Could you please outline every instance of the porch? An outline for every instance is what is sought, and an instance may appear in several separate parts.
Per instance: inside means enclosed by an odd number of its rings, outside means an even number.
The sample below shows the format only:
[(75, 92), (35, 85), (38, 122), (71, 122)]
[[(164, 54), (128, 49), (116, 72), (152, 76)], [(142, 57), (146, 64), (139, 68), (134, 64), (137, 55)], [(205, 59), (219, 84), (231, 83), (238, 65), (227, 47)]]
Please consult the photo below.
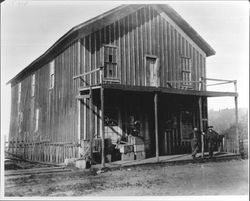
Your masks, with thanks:
[[(237, 110), (237, 100), (238, 94), (237, 92), (236, 81), (202, 78), (198, 81), (189, 81), (192, 83), (199, 85), (199, 90), (197, 90), (186, 88), (173, 88), (171, 84), (183, 82), (181, 81), (168, 81), (170, 87), (148, 86), (137, 86), (123, 85), (119, 83), (112, 83), (103, 82), (103, 73), (100, 74), (100, 84), (80, 87), (79, 94), (76, 98), (81, 101), (88, 99), (88, 103), (89, 111), (93, 111), (92, 107), (96, 104), (95, 107), (99, 109), (97, 117), (101, 120), (98, 127), (100, 128), (99, 135), (101, 142), (101, 160), (102, 166), (105, 166), (105, 157), (106, 159), (104, 138), (112, 138), (112, 134), (110, 135), (106, 133), (107, 130), (116, 133), (122, 137), (129, 135), (126, 127), (124, 131), (124, 126), (130, 122), (122, 120), (121, 115), (124, 115), (126, 119), (135, 119), (136, 114), (131, 116), (125, 115), (119, 109), (122, 108), (129, 113), (131, 113), (131, 107), (138, 113), (143, 112), (142, 116), (144, 116), (150, 124), (142, 126), (147, 128), (145, 133), (148, 133), (146, 141), (145, 150), (150, 152), (145, 155), (148, 157), (156, 156), (157, 161), (159, 161), (159, 156), (164, 155), (177, 154), (180, 146), (188, 148), (184, 152), (179, 153), (187, 153), (191, 150), (188, 150), (190, 139), (188, 139), (188, 133), (192, 131), (193, 126), (199, 127), (202, 132), (207, 128), (208, 123), (206, 98), (211, 97), (215, 97), (230, 96), (235, 98), (236, 116), (236, 124), (238, 123)], [(142, 100), (138, 105), (139, 109), (134, 106), (124, 107), (124, 102), (130, 101), (127, 98), (123, 99), (120, 97), (124, 94), (133, 94), (133, 93), (138, 95), (141, 99), (146, 93), (149, 97), (142, 99), (149, 104), (145, 104)], [(118, 114), (115, 116), (121, 116), (114, 121), (111, 120), (111, 124), (115, 122), (117, 129), (111, 128), (107, 128), (111, 125), (107, 125), (105, 118), (107, 114), (107, 109), (115, 106), (118, 108)], [(235, 92), (225, 92), (207, 91), (205, 87), (210, 86), (224, 84), (228, 84), (229, 83), (234, 83), (235, 87)], [(89, 124), (89, 132), (84, 132), (89, 135), (89, 141), (92, 145), (94, 136), (96, 136), (93, 119), (95, 112), (89, 112), (89, 115), (84, 117), (86, 119), (90, 119)], [(98, 71), (98, 69), (91, 72), (82, 74), (74, 77), (74, 79), (89, 75)], [(202, 159), (204, 156), (205, 145), (201, 135), (201, 140)], [(174, 105), (169, 104), (167, 109), (162, 107), (164, 100), (165, 98), (165, 101), (175, 103)], [(207, 80), (214, 81), (219, 81), (220, 83), (208, 85), (206, 83)], [(192, 120), (182, 119), (182, 116), (188, 116), (189, 112)], [(168, 125), (164, 126), (169, 120), (173, 125), (168, 130)], [(164, 120), (164, 110), (170, 112)], [(92, 159), (93, 148), (91, 144), (90, 149), (90, 155)], [(237, 142), (234, 148), (238, 154), (239, 151)], [(122, 99), (123, 103), (116, 100), (116, 96)], [(238, 140), (238, 131), (236, 128), (236, 143)], [(79, 138), (81, 141), (81, 128), (79, 128)], [(79, 122), (81, 122), (81, 113), (79, 116)], [(137, 102), (138, 102), (136, 98), (130, 98)], [(110, 94), (114, 94), (112, 96), (107, 99)], [(162, 128), (166, 130), (162, 134)], [(166, 146), (158, 144), (161, 142)], [(176, 101), (173, 99), (175, 98), (179, 99)], [(179, 108), (184, 109), (182, 112)], [(107, 129), (105, 128), (105, 122)], [(168, 118), (170, 115), (170, 120)]]
[[(235, 153), (223, 152), (216, 152), (214, 153), (214, 157), (211, 159), (208, 158), (209, 153), (205, 151), (203, 159), (202, 157), (202, 153), (198, 153), (196, 159), (192, 159), (192, 158), (191, 154), (183, 154), (173, 155), (159, 156), (159, 160), (155, 157), (148, 158), (139, 160), (127, 161), (117, 161), (105, 164), (105, 167), (112, 169), (127, 168), (134, 166), (136, 166), (152, 164), (158, 163), (159, 164), (167, 164), (172, 165), (177, 164), (198, 163), (202, 163), (212, 161), (220, 161), (227, 160), (240, 159), (240, 154)], [(99, 164), (97, 164), (92, 166), (94, 168), (101, 169), (103, 165)]]
[[(206, 129), (208, 124), (207, 109), (207, 103), (206, 101), (208, 97), (230, 96), (235, 96), (237, 93), (229, 92), (217, 92), (205, 91), (183, 90), (172, 88), (165, 88), (130, 86), (126, 86), (118, 84), (103, 84), (103, 88), (105, 92), (103, 99), (104, 104), (103, 106), (104, 126), (103, 130), (105, 141), (108, 139), (115, 145), (120, 144), (116, 142), (122, 141), (125, 144), (129, 145), (128, 136), (132, 135), (130, 126), (139, 121), (139, 129), (135, 135), (143, 140), (143, 149), (140, 154), (147, 158), (176, 155), (181, 154), (186, 154), (191, 152), (191, 148), (189, 135), (192, 131), (194, 125), (202, 130)], [(85, 96), (90, 93), (89, 88), (84, 88), (80, 89), (80, 96), (84, 97), (84, 100), (81, 99), (82, 104), (87, 106), (86, 116), (80, 116), (80, 119), (85, 119), (89, 126), (81, 136), (81, 140), (89, 141), (92, 137), (92, 143), (99, 139), (101, 142), (101, 121), (101, 117), (99, 109), (101, 108), (100, 93), (101, 86), (92, 86), (91, 93), (92, 100), (87, 102)], [(105, 143), (104, 152), (104, 157), (107, 162), (113, 162), (119, 160), (123, 160), (121, 156), (114, 158), (111, 152), (106, 149), (110, 146)], [(202, 136), (200, 136), (201, 151), (207, 151), (206, 142), (202, 141)], [(92, 146), (92, 151), (96, 150), (102, 151), (100, 142), (97, 150)], [(100, 159), (102, 158), (101, 153), (96, 153), (99, 159), (98, 162), (101, 163)], [(232, 152), (236, 152), (236, 143), (234, 143)], [(133, 154), (129, 157), (133, 158)], [(126, 153), (119, 153), (122, 155)], [(109, 158), (107, 161), (107, 154)]]

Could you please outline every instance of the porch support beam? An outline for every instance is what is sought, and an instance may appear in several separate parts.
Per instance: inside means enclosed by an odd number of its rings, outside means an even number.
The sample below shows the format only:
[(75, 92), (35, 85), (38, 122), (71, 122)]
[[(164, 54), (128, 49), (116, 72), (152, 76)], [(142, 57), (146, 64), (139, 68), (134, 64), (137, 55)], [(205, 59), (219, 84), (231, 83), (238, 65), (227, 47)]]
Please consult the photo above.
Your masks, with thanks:
[[(78, 139), (78, 143), (81, 144), (81, 100), (77, 100), (78, 112), (78, 123), (77, 127)], [(80, 158), (80, 148), (79, 146), (78, 153), (78, 158)]]
[[(77, 128), (78, 138), (78, 142), (81, 146), (81, 100), (78, 99), (77, 101), (78, 117), (78, 123)], [(79, 39), (77, 42), (77, 72), (80, 73), (81, 59), (81, 44)], [(76, 90), (79, 86), (80, 88), (80, 80), (78, 80), (75, 84), (76, 88)], [(80, 147), (79, 145), (78, 152), (78, 157), (79, 159), (81, 155), (80, 151)], [(79, 94), (80, 96), (80, 93)]]
[[(199, 115), (200, 127), (200, 131), (203, 132), (203, 128), (202, 115), (202, 97), (199, 97), (198, 103), (199, 107)], [(201, 134), (201, 143), (202, 147), (201, 145), (202, 158), (204, 158), (204, 136), (205, 135)]]
[(156, 159), (158, 163), (159, 161), (159, 151), (158, 136), (158, 95), (156, 92), (154, 95), (154, 107), (155, 123), (155, 135), (156, 151)]
[[(90, 139), (89, 137), (90, 141), (89, 140), (90, 144), (90, 156), (91, 162), (93, 158), (92, 159), (93, 153), (92, 155), (93, 151), (93, 137), (94, 133), (93, 120), (93, 96), (92, 92), (93, 92), (91, 87), (90, 86), (89, 97), (89, 104), (90, 120)], [(91, 81), (91, 78), (90, 79)]]
[(101, 86), (100, 90), (101, 112), (101, 128), (100, 132), (101, 140), (101, 148), (102, 146), (101, 151), (101, 163), (102, 167), (105, 167), (105, 155), (104, 150), (105, 146), (104, 148), (105, 143), (104, 142), (105, 137), (104, 128), (104, 89), (102, 85), (103, 83), (103, 68), (101, 68), (100, 75)]

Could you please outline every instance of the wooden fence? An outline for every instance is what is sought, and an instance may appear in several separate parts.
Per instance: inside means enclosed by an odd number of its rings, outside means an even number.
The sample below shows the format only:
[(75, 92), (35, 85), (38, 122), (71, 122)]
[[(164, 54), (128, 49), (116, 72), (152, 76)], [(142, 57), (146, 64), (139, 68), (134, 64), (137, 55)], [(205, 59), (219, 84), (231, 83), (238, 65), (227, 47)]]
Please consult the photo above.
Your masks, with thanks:
[(29, 142), (25, 141), (9, 141), (7, 151), (11, 154), (18, 157), (29, 160), (36, 161), (52, 163), (64, 163), (65, 158), (77, 158), (78, 156), (78, 146), (77, 144), (69, 143), (52, 143), (48, 141), (33, 141)]
[(237, 144), (236, 139), (229, 138), (225, 138), (224, 140), (223, 138), (223, 151), (226, 152), (233, 153), (237, 153)]

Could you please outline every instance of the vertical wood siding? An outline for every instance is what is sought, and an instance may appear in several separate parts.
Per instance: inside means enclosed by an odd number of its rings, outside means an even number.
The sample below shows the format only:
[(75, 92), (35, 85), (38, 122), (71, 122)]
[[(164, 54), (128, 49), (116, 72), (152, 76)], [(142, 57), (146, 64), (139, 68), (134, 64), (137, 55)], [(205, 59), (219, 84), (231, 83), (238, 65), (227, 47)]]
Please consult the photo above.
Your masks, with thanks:
[[(117, 46), (117, 56), (118, 73), (121, 84), (145, 86), (146, 82), (145, 55), (157, 56), (159, 63), (159, 78), (161, 87), (168, 87), (167, 81), (174, 81), (181, 80), (181, 74), (180, 55), (189, 56), (192, 60), (192, 67), (191, 71), (192, 79), (197, 81), (206, 74), (205, 64), (206, 60), (205, 53), (194, 44), (191, 39), (177, 29), (173, 22), (166, 19), (150, 6), (147, 5), (121, 19), (117, 19), (116, 21), (101, 29), (88, 35), (73, 43), (54, 58), (55, 64), (55, 84), (53, 89), (49, 89), (49, 81), (50, 77), (49, 68), (49, 63), (38, 69), (35, 73), (36, 78), (35, 87), (35, 98), (31, 98), (31, 74), (21, 81), (22, 85), (21, 110), (23, 113), (22, 131), (20, 135), (22, 138), (27, 137), (30, 139), (47, 139), (53, 142), (77, 142), (78, 138), (78, 110), (77, 101), (75, 97), (78, 93), (78, 87), (90, 84), (90, 76), (87, 76), (86, 83), (82, 81), (74, 81), (72, 77), (81, 73), (95, 69), (104, 65), (103, 58), (104, 53), (103, 48), (104, 45), (112, 45)], [(89, 111), (89, 100), (86, 99), (80, 103), (81, 121), (81, 139), (88, 138), (90, 131), (89, 123), (90, 121), (90, 112), (93, 112), (94, 132), (96, 136), (100, 136), (100, 104), (97, 100), (99, 95), (95, 94), (95, 99), (93, 111)], [(10, 137), (18, 136), (18, 121), (17, 100), (18, 88), (17, 84), (12, 86), (11, 95), (12, 96), (11, 109)], [(39, 108), (39, 118), (38, 131), (35, 133), (35, 112)], [(91, 84), (99, 84), (99, 75), (94, 73), (91, 77)], [(146, 124), (142, 126), (145, 130), (145, 135), (149, 136), (150, 125)], [(174, 135), (177, 147), (180, 142), (180, 137)], [(125, 122), (127, 120), (126, 110), (121, 115)], [(149, 121), (147, 115), (142, 115), (141, 120)], [(179, 87), (179, 84), (173, 84), (172, 87)], [(199, 89), (197, 84), (194, 89)], [(171, 134), (170, 139), (174, 138)]]

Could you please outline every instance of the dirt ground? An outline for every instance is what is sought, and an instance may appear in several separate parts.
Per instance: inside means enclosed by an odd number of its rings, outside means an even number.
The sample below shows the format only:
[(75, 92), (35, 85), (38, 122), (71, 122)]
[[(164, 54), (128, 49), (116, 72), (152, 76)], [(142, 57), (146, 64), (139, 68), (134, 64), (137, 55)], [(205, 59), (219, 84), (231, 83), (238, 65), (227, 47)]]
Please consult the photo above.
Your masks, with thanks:
[(42, 175), (31, 175), (20, 178), (5, 177), (5, 196), (23, 196), (27, 197), (32, 196), (134, 196), (159, 195), (163, 196), (204, 195), (248, 195), (248, 160), (231, 160), (233, 161), (214, 162), (179, 165), (153, 164), (109, 171), (99, 174), (95, 170), (75, 171), (63, 173), (58, 173)]

